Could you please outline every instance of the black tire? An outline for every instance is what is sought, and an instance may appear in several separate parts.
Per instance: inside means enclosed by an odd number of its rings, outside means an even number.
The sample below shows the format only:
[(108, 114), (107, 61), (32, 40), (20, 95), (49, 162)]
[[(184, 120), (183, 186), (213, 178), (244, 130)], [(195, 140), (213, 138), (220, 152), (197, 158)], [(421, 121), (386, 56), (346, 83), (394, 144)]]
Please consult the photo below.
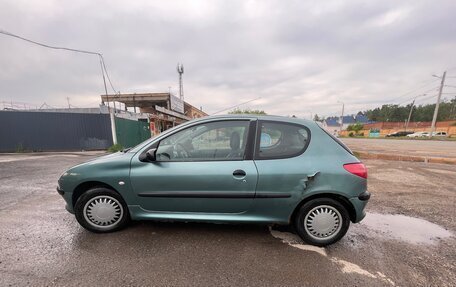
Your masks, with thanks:
[[(338, 201), (328, 198), (318, 198), (305, 203), (300, 208), (295, 217), (295, 227), (298, 234), (306, 243), (317, 246), (326, 246), (334, 243), (340, 240), (347, 232), (350, 224), (350, 219), (349, 214), (345, 207)], [(317, 212), (322, 210), (326, 215), (330, 217), (328, 224), (323, 223), (324, 228), (319, 230), (323, 232), (321, 234), (312, 228), (312, 218), (316, 218), (321, 215), (316, 215), (312, 212)], [(307, 228), (304, 224), (307, 216), (308, 216), (308, 223)], [(321, 219), (326, 220), (326, 218), (320, 217), (319, 223), (321, 223)], [(315, 226), (319, 226), (316, 222)], [(333, 222), (339, 222), (338, 224)]]
[[(76, 218), (81, 226), (90, 231), (97, 233), (105, 233), (117, 231), (125, 227), (129, 223), (130, 219), (128, 208), (121, 196), (116, 192), (107, 188), (94, 188), (87, 191), (80, 196), (77, 201), (74, 208)], [(107, 208), (102, 206), (103, 210), (108, 210), (110, 220), (109, 224), (105, 222), (98, 222), (96, 218), (103, 220), (103, 217), (96, 217), (96, 211), (94, 215), (87, 211), (94, 207), (97, 203), (101, 205), (108, 204)], [(102, 210), (99, 214), (104, 215), (103, 212), (107, 212)]]

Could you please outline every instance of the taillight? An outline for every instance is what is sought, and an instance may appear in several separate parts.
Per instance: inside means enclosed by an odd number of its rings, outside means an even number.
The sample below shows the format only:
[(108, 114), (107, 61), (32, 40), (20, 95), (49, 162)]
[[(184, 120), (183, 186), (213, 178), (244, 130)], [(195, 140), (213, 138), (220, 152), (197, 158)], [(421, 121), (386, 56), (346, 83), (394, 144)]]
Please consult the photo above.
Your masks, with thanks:
[(353, 174), (363, 178), (367, 179), (367, 169), (363, 163), (351, 163), (349, 164), (345, 164), (343, 165), (344, 169)]

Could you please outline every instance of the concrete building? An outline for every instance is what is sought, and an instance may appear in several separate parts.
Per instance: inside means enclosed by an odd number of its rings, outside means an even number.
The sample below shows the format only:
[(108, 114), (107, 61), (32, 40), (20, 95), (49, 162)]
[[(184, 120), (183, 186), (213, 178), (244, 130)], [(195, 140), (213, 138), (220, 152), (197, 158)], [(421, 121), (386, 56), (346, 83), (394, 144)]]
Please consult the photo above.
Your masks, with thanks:
[(154, 135), (174, 126), (189, 120), (196, 118), (207, 116), (207, 114), (201, 110), (173, 95), (169, 93), (136, 93), (134, 94), (126, 94), (104, 95), (101, 96), (102, 101), (106, 104), (118, 102), (124, 104), (125, 110), (128, 108), (132, 108), (135, 113), (146, 114), (150, 121), (150, 126), (151, 134)]

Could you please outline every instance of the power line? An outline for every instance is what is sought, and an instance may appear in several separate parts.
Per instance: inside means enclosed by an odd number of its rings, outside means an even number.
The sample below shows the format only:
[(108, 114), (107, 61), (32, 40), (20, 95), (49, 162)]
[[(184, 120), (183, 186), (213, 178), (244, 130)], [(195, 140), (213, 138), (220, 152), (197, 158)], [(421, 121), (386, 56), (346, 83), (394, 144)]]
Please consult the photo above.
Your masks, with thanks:
[(432, 80), (427, 82), (423, 85), (417, 88), (403, 94), (401, 96), (397, 97), (395, 101), (404, 97), (425, 87), (430, 84), (435, 82), (439, 80), (437, 79), (432, 79)]
[(436, 97), (438, 95), (432, 95), (430, 96), (418, 99), (416, 100), (419, 101), (425, 101)]
[[(409, 98), (398, 104), (396, 105), (400, 105), (409, 101), (417, 97), (415, 96), (410, 98)], [(438, 87), (435, 87), (431, 89), (424, 92), (424, 94), (425, 94), (432, 91), (436, 90)]]
[(107, 77), (111, 87), (116, 94), (118, 92), (115, 90), (108, 73), (102, 53), (83, 50), (65, 47), (53, 46), (35, 41), (31, 40), (15, 34), (0, 29), (0, 34), (1, 34), (19, 39), (36, 45), (51, 49), (59, 50), (63, 50), (73, 52), (88, 54), (93, 55), (97, 55), (100, 59), (102, 65), (102, 69), (103, 77), (105, 73)]
[(101, 56), (101, 54), (97, 52), (93, 52), (89, 51), (76, 49), (63, 47), (52, 46), (34, 41), (17, 35), (11, 33), (3, 30), (0, 30), (0, 33), (5, 35), (17, 38), (43, 47), (54, 49), (64, 50), (76, 52), (89, 54)]
[(220, 110), (210, 115), (214, 115), (219, 113), (230, 109), (235, 108), (242, 105), (255, 101), (261, 98), (262, 97), (260, 97), (244, 102), (241, 103), (227, 108)]
[[(436, 81), (438, 81), (438, 79), (434, 79), (432, 80), (427, 82), (423, 85), (422, 85), (399, 96), (394, 99), (384, 100), (367, 101), (359, 102), (350, 102), (346, 104), (384, 104), (386, 103), (393, 104), (399, 100), (410, 94), (414, 92), (416, 92), (432, 83)], [(413, 100), (416, 96), (413, 96), (402, 101), (398, 104), (396, 105), (400, 105), (406, 102)], [(431, 91), (439, 89), (438, 88), (438, 86), (433, 87), (433, 88), (421, 93), (427, 93)]]
[(114, 87), (111, 81), (110, 77), (106, 68), (105, 62), (103, 56), (101, 56), (101, 60), (103, 68), (105, 72), (109, 83), (111, 87), (114, 92), (115, 93), (119, 93)]

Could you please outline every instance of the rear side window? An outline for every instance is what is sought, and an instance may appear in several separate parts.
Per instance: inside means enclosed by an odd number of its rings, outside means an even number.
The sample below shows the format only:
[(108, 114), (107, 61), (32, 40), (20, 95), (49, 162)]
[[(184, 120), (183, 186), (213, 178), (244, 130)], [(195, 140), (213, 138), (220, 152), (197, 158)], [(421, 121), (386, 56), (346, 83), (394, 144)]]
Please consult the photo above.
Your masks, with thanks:
[(307, 147), (310, 139), (310, 131), (305, 127), (300, 125), (289, 123), (260, 121), (257, 137), (257, 141), (255, 155), (255, 159), (271, 159), (290, 158), (302, 154)]
[(341, 141), (333, 135), (327, 131), (322, 127), (319, 125), (320, 128), (329, 136), (337, 143), (342, 147), (348, 152), (352, 155), (353, 155), (353, 152)]

